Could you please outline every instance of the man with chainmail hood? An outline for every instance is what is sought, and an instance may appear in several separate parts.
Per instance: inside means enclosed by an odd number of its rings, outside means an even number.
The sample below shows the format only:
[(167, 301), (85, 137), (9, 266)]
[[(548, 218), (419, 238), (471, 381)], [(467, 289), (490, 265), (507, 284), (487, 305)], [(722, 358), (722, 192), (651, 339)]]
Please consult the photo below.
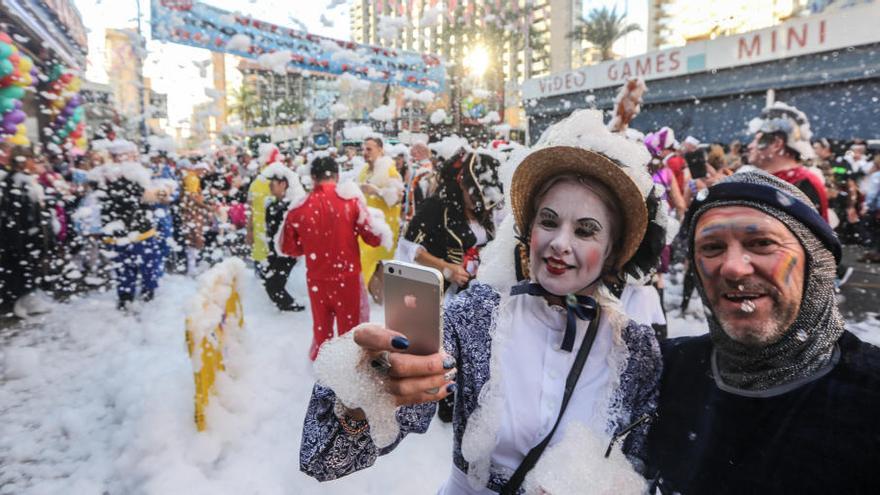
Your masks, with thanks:
[(705, 307), (710, 334), (670, 340), (663, 347), (664, 365), (658, 414), (649, 437), (649, 464), (656, 493), (880, 493), (880, 354), (880, 350), (849, 333), (838, 310), (834, 289), (835, 269), (842, 252), (836, 236), (805, 194), (789, 183), (757, 170), (732, 175), (697, 196), (685, 219), (692, 267), (696, 271), (699, 292)]

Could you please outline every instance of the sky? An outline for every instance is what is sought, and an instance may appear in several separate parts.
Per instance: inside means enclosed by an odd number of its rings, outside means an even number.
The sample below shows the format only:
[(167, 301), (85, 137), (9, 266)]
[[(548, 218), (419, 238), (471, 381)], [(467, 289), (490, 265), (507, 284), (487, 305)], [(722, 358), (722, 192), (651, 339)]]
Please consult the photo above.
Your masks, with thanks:
[[(193, 105), (210, 100), (204, 89), (211, 86), (210, 72), (203, 78), (193, 61), (205, 61), (211, 56), (209, 51), (175, 44), (152, 41), (149, 34), (150, 0), (141, 0), (143, 33), (147, 39), (148, 54), (144, 70), (146, 77), (150, 78), (153, 91), (168, 94), (168, 122), (172, 126), (189, 121)], [(350, 40), (349, 1), (328, 10), (329, 5), (339, 3), (332, 0), (205, 0), (212, 6), (253, 16), (254, 18), (296, 28), (299, 22), (305, 25), (309, 32), (339, 39)], [(89, 33), (89, 59), (85, 77), (90, 81), (106, 83), (109, 79), (105, 69), (104, 33), (107, 28), (135, 28), (137, 24), (137, 0), (74, 0)], [(618, 12), (628, 12), (629, 20), (645, 26), (647, 22), (647, 2), (635, 0), (602, 0), (585, 2), (585, 9), (605, 5), (617, 8)], [(614, 47), (616, 52), (628, 57), (645, 51), (645, 34), (643, 30), (629, 35)], [(332, 25), (328, 26), (321, 20), (322, 14)]]

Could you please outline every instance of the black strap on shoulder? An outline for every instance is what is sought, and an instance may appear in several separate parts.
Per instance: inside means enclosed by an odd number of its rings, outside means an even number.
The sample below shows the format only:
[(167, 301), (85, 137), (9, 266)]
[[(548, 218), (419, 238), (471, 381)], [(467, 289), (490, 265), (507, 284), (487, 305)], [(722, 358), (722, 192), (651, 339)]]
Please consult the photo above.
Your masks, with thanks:
[(534, 467), (556, 431), (573, 393), (597, 334), (601, 310), (597, 304), (596, 312), (589, 325), (588, 329), (580, 346), (574, 362), (566, 380), (564, 393), (559, 414), (553, 427), (546, 437), (536, 446), (531, 449), (501, 491), (501, 495), (513, 495), (517, 493), (529, 471)]

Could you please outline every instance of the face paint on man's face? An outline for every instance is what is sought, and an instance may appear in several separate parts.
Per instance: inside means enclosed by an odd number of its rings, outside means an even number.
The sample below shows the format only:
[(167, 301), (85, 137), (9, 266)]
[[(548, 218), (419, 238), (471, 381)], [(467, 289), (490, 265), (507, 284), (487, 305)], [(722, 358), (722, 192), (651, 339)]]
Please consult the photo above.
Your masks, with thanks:
[(608, 208), (594, 192), (581, 184), (570, 182), (561, 182), (551, 187), (538, 204), (530, 235), (530, 269), (533, 280), (539, 283), (552, 294), (563, 296), (572, 293), (591, 293), (603, 272), (603, 266), (611, 250), (611, 214)]
[(792, 232), (780, 220), (753, 208), (738, 206), (712, 208), (700, 217), (695, 229), (694, 257), (709, 306), (721, 326), (730, 338), (746, 345), (763, 346), (779, 340), (794, 321), (800, 309), (805, 283), (806, 256), (803, 248)]

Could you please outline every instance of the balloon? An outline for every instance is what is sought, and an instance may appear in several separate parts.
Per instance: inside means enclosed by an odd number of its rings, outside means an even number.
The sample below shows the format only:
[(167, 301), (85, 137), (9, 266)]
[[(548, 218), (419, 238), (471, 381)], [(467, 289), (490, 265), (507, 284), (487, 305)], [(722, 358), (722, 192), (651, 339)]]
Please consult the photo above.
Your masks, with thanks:
[(19, 110), (23, 108), (23, 103), (20, 101), (22, 100), (14, 100), (14, 108)]
[(1, 41), (0, 42), (0, 59), (5, 59), (9, 57), (13, 52), (11, 44)]
[(33, 84), (33, 80), (30, 74), (24, 74), (18, 78), (18, 80), (17, 84), (22, 87), (28, 87), (32, 85)]
[(30, 72), (30, 71), (33, 66), (33, 62), (31, 58), (27, 56), (22, 56), (18, 67), (22, 73), (26, 73)]
[(29, 146), (30, 142), (25, 135), (18, 134), (7, 139), (9, 143), (16, 145), (21, 146)]
[(0, 88), (0, 98), (6, 97), (4, 98), (22, 99), (25, 93), (24, 89), (20, 87), (16, 86), (7, 86), (9, 87)]
[(83, 136), (83, 137), (78, 138), (75, 143), (77, 147), (83, 150), (87, 149), (88, 145), (88, 143), (87, 139)]
[(66, 104), (66, 100), (63, 100), (65, 99), (59, 97), (54, 100), (51, 100), (51, 106), (56, 109), (62, 109)]
[(68, 72), (69, 73), (63, 73), (59, 78), (62, 83), (66, 86), (72, 79), (74, 76), (73, 74)]
[(49, 76), (49, 81), (55, 81), (60, 77), (63, 72), (63, 68), (64, 67), (59, 64), (55, 64), (52, 68), (50, 73)]
[(74, 116), (76, 116), (78, 121), (81, 120), (84, 116), (85, 111), (83, 107), (77, 107), (75, 111), (74, 112)]
[(10, 122), (6, 122), (5, 119), (0, 125), (0, 131), (4, 134), (14, 135), (18, 132), (17, 125)]
[(5, 77), (12, 74), (15, 69), (10, 60), (4, 59), (0, 61), (0, 77)]
[(4, 42), (8, 44), (12, 45), (12, 40), (6, 32), (4, 32), (0, 31), (0, 41)]
[(82, 101), (81, 97), (79, 94), (75, 94), (75, 95), (71, 97), (70, 102), (74, 107), (78, 107), (81, 105)]
[(0, 115), (16, 108), (15, 102), (20, 101), (10, 98), (0, 98)]
[(8, 113), (3, 120), (8, 119), (16, 124), (20, 124), (26, 120), (26, 114), (21, 110), (16, 109)]

